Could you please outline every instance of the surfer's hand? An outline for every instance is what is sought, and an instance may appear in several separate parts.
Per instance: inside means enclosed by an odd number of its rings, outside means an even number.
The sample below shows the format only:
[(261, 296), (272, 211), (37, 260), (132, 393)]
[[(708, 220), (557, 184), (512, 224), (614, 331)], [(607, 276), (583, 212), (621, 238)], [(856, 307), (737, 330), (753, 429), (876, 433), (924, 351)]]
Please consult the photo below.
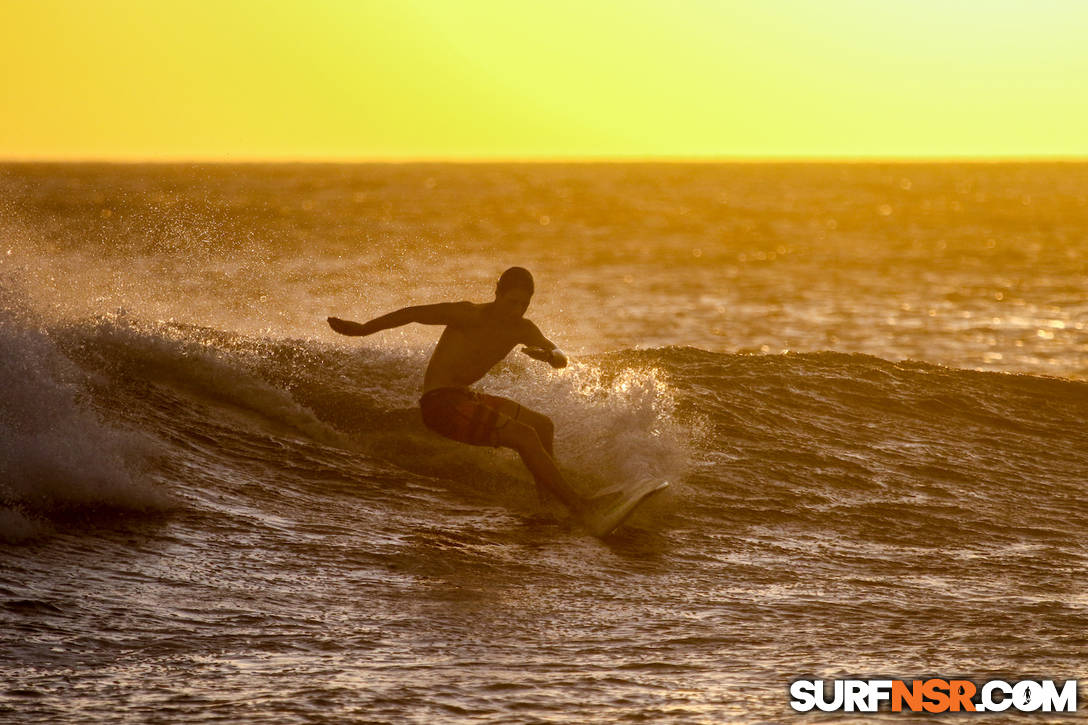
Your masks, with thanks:
[(521, 351), (525, 354), (536, 359), (547, 363), (555, 368), (561, 368), (566, 366), (568, 361), (564, 353), (557, 348), (550, 350), (543, 349), (545, 348), (524, 346)]
[(550, 362), (550, 351), (545, 350), (542, 348), (525, 346), (521, 348), (521, 352), (535, 359), (546, 362)]
[(327, 322), (334, 331), (344, 335), (351, 335), (356, 336), (365, 334), (361, 329), (363, 326), (357, 323), (330, 316), (327, 318)]

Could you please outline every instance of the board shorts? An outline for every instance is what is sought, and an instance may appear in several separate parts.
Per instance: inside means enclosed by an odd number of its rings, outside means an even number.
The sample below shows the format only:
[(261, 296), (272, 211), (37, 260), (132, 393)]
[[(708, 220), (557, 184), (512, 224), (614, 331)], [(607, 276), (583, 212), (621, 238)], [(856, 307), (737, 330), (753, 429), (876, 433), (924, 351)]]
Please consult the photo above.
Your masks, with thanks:
[(509, 403), (506, 399), (478, 392), (466, 387), (443, 387), (426, 391), (419, 400), (423, 421), (428, 428), (452, 440), (479, 446), (499, 446), (499, 431), (520, 415), (521, 409), (519, 404), (512, 418), (500, 411), (503, 405)]

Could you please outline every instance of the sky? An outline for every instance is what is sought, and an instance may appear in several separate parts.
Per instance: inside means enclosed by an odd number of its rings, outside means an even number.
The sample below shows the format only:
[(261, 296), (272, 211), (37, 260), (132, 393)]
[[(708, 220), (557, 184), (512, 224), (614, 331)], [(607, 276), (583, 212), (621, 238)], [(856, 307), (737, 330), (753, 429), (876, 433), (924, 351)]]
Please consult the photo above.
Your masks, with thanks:
[(1088, 3), (1081, 0), (304, 0), (0, 0), (0, 159), (119, 160), (412, 160), (627, 159), (1088, 158)]

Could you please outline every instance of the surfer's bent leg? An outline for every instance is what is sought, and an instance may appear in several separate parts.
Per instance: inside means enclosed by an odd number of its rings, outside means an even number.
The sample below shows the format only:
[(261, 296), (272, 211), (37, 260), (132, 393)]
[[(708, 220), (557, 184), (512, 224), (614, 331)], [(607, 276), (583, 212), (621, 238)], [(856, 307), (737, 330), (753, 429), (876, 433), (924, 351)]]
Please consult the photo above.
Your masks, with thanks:
[(554, 425), (551, 419), (547, 416), (536, 412), (522, 406), (522, 420), (530, 425), (536, 430), (539, 440), (547, 453), (554, 458)]
[(515, 421), (528, 424), (535, 429), (540, 442), (548, 454), (554, 458), (554, 424), (549, 417), (520, 404), (513, 400), (499, 396), (489, 396), (489, 400), (498, 405), (498, 410), (511, 419)]
[[(529, 408), (524, 406), (513, 400), (499, 396), (486, 395), (486, 404), (495, 408), (502, 413), (511, 421), (527, 424), (535, 430), (540, 443), (548, 455), (554, 460), (554, 426), (550, 418)], [(534, 475), (536, 482), (539, 502), (543, 505), (549, 499), (545, 492), (551, 490), (540, 478)], [(497, 424), (500, 428), (508, 424), (504, 421)]]
[(556, 465), (553, 458), (545, 449), (535, 428), (528, 424), (511, 420), (499, 430), (499, 444), (512, 448), (517, 452), (539, 486), (551, 492), (574, 513), (580, 512), (582, 508), (581, 499), (565, 480)]
[(533, 476), (539, 490), (548, 490), (573, 511), (579, 511), (581, 498), (562, 477), (551, 454), (553, 426), (547, 417), (524, 408), (512, 400), (477, 392), (467, 388), (437, 388), (426, 392), (419, 401), (424, 425), (450, 439), (474, 445), (504, 446), (516, 450)]

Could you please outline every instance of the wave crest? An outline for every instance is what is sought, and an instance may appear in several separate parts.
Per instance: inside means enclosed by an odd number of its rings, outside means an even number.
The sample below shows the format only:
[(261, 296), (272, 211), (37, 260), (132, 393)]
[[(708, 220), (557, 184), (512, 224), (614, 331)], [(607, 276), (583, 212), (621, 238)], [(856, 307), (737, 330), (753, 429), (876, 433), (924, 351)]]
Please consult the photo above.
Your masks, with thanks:
[(81, 371), (60, 352), (48, 332), (37, 324), (9, 284), (0, 294), (0, 377), (7, 383), (0, 399), (0, 507), (0, 539), (17, 542), (49, 529), (48, 517), (93, 509), (159, 510), (171, 507), (170, 498), (143, 474), (147, 462), (155, 453), (155, 446), (146, 436), (105, 423), (94, 410)]

